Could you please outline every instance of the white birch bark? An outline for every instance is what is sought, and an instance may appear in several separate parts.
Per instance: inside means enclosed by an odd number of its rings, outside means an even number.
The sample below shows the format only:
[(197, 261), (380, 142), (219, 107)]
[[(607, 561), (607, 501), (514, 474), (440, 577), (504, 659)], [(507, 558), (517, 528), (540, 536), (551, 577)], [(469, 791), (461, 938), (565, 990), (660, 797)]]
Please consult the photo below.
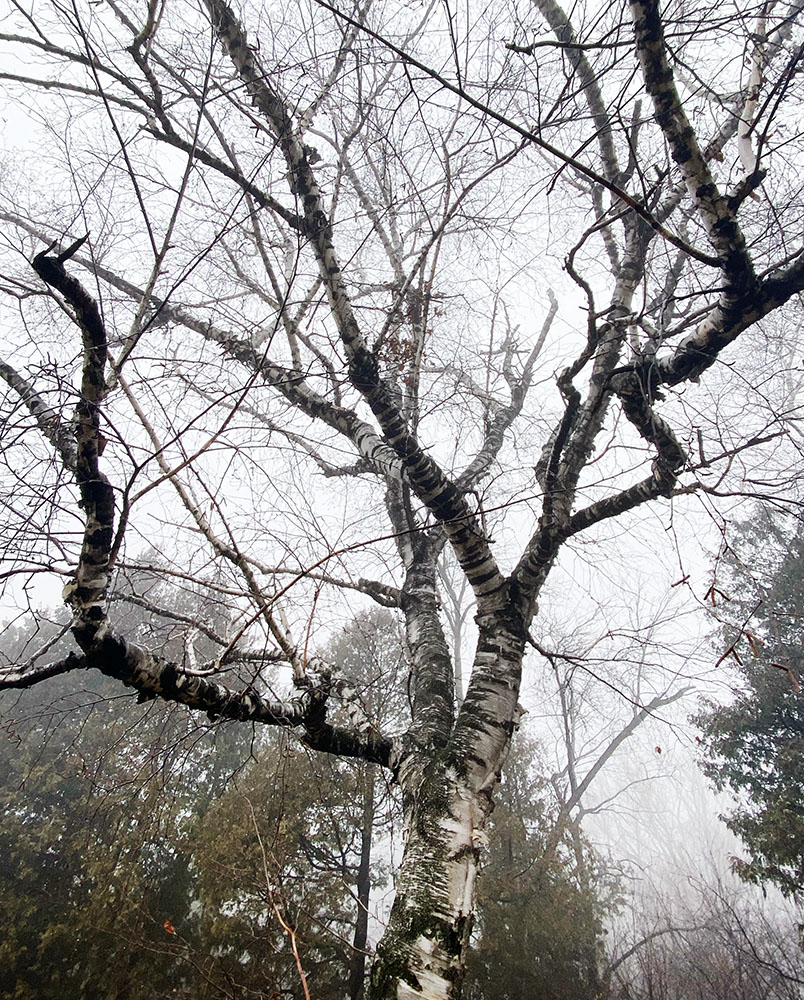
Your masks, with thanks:
[[(114, 9), (139, 75), (122, 73), (100, 47), (91, 57), (39, 37), (15, 36), (10, 40), (70, 71), (36, 85), (136, 118), (135, 140), (186, 158), (185, 180), (194, 169), (237, 194), (210, 243), (224, 242), (243, 204), (249, 217), (238, 231), (265, 269), (259, 281), (230, 247), (226, 275), (269, 308), (285, 347), (273, 355), (270, 322), (250, 325), (206, 286), (200, 306), (178, 281), (156, 293), (168, 237), (159, 249), (134, 167), (129, 170), (155, 260), (140, 284), (75, 243), (60, 253), (51, 246), (34, 256), (35, 292), (53, 295), (82, 339), (75, 420), (66, 420), (23, 366), (0, 361), (0, 376), (79, 493), (80, 545), (66, 594), (79, 652), (57, 662), (0, 671), (0, 687), (19, 688), (72, 671), (98, 669), (147, 699), (157, 697), (220, 718), (294, 727), (313, 750), (365, 759), (387, 769), (402, 789), (406, 838), (393, 909), (371, 973), (373, 998), (458, 1000), (472, 926), (476, 885), (493, 797), (519, 719), (522, 661), (543, 586), (568, 539), (648, 502), (699, 488), (680, 430), (663, 408), (662, 390), (699, 378), (740, 334), (804, 290), (804, 259), (797, 244), (770, 266), (756, 267), (739, 212), (751, 185), (729, 191), (715, 164), (734, 135), (745, 172), (756, 173), (756, 133), (768, 25), (760, 18), (745, 99), (705, 142), (679, 93), (657, 0), (631, 0), (634, 46), (654, 124), (635, 99), (627, 127), (610, 108), (607, 81), (595, 75), (597, 39), (587, 40), (555, 0), (534, 0), (554, 34), (571, 90), (568, 144), (579, 108), (587, 110), (592, 128), (573, 155), (543, 137), (552, 121), (521, 123), (476, 96), (479, 85), (450, 80), (352, 16), (320, 3), (345, 27), (317, 97), (296, 106), (283, 89), (282, 70), (262, 50), (245, 13), (223, 0), (205, 0), (215, 53), (193, 86), (188, 66), (171, 64), (153, 17), (142, 28)], [(496, 353), (490, 340), (487, 384), (460, 372), (461, 423), (482, 412), (454, 469), (442, 458), (439, 431), (427, 438), (423, 396), (436, 295), (432, 288), (445, 234), (462, 224), (478, 187), (519, 163), (520, 144), (531, 144), (571, 176), (571, 195), (587, 197), (592, 221), (566, 255), (566, 269), (585, 299), (586, 319), (579, 350), (556, 365), (556, 411), (542, 402), (544, 348), (560, 346), (553, 324), (559, 305), (551, 290), (544, 323), (518, 361), (511, 328)], [(125, 373), (141, 339), (164, 327), (182, 333), (174, 342), (245, 374), (230, 412), (281, 438), (329, 477), (352, 475), (373, 484), (387, 514), (388, 581), (352, 575), (335, 545), (314, 565), (294, 571), (292, 541), (273, 565), (250, 549), (264, 525), (239, 542), (212, 488), (200, 498), (186, 485), (196, 456), (167, 460), (172, 441), (157, 431)], [(193, 662), (194, 621), (173, 620), (188, 627), (189, 670), (116, 632), (108, 591), (129, 515), (130, 484), (104, 460), (104, 432), (112, 389), (126, 397), (151, 448), (135, 475), (150, 463), (172, 488), (218, 573), (236, 575), (233, 606), (246, 598), (270, 638), (268, 657), (290, 665), (293, 693), (283, 698), (220, 677)], [(358, 111), (368, 117), (398, 65), (457, 100), (451, 128), (458, 134), (467, 105), (491, 134), (492, 164), (479, 166), (459, 190), (444, 135), (442, 194), (402, 226), (398, 177), (383, 177), (374, 134), (358, 149), (355, 130), (326, 136), (337, 162), (328, 174), (316, 167), (321, 155), (308, 144), (318, 111), (336, 96), (340, 75), (353, 71), (362, 88), (360, 44), (378, 45), (381, 84)], [(299, 582), (354, 589), (403, 614), (410, 666), (411, 725), (395, 739), (374, 731), (353, 689), (294, 634), (279, 597)], [(534, 426), (549, 423), (541, 452), (516, 459), (536, 473), (530, 504), (541, 503), (515, 553), (494, 542), (478, 488), (495, 474), (530, 403)], [(454, 661), (441, 622), (437, 560), (449, 544), (476, 602), (479, 637), (464, 698), (456, 697)], [(587, 500), (584, 477), (605, 452), (601, 437), (619, 423), (628, 448), (641, 447), (638, 470), (618, 475)], [(382, 282), (355, 281), (349, 227), (377, 247)], [(602, 304), (578, 261), (598, 236), (612, 276)], [(705, 307), (684, 326), (672, 326), (677, 285), (691, 271)], [(267, 151), (258, 169), (240, 167), (238, 144), (224, 133), (227, 116)], [(290, 427), (263, 415), (247, 394), (254, 385), (272, 393), (300, 422)], [(57, 234), (15, 209), (1, 215), (16, 231), (47, 246)], [(671, 157), (657, 171), (639, 163), (641, 137), (647, 129)], [(676, 256), (666, 269), (662, 319), (657, 320), (648, 295), (668, 245)], [(309, 268), (293, 312), (281, 297), (302, 265)], [(134, 315), (124, 337), (113, 338), (106, 326), (118, 307)], [(339, 218), (336, 201), (350, 184), (356, 218)], [(167, 232), (174, 235), (186, 189), (181, 185)], [(333, 726), (328, 712), (339, 700), (350, 724)], [(620, 21), (604, 47), (625, 45), (626, 24)], [(196, 111), (193, 133), (181, 117), (185, 103)], [(204, 386), (196, 396), (214, 408), (214, 386)], [(221, 57), (226, 78), (206, 90)], [(206, 442), (222, 440), (229, 417)], [(572, 809), (585, 785), (580, 781), (567, 804)], [(215, 103), (226, 99), (226, 114), (215, 118)], [(533, 57), (536, 45), (513, 50)], [(710, 247), (694, 247), (688, 231)], [(315, 428), (307, 443), (301, 426)]]

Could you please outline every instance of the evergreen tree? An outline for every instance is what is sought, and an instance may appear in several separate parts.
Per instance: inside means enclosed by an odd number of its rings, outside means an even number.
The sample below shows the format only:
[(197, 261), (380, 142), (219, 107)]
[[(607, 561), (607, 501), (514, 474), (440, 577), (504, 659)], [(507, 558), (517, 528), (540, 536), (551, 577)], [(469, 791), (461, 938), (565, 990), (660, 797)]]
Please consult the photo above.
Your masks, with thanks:
[(745, 842), (750, 858), (735, 861), (735, 869), (750, 882), (773, 881), (788, 895), (804, 892), (804, 697), (801, 686), (804, 663), (804, 527), (788, 533), (767, 511), (741, 529), (740, 542), (727, 564), (727, 582), (719, 587), (728, 593), (732, 620), (738, 622), (720, 635), (726, 647), (722, 662), (737, 670), (736, 696), (729, 706), (710, 705), (697, 717), (705, 738), (704, 770), (718, 789), (732, 790), (738, 803), (726, 819), (729, 826)]
[[(95, 671), (87, 671), (80, 689), (60, 676), (4, 700), (0, 746), (0, 919), (5, 930), (0, 939), (0, 995), (15, 1000), (62, 1000), (67, 995), (93, 1000), (152, 1000), (159, 997), (204, 996), (196, 966), (199, 947), (196, 876), (190, 839), (195, 825), (249, 751), (250, 733), (237, 727), (204, 725), (175, 708), (151, 700), (132, 709), (135, 695), (121, 696), (118, 687)], [(0, 659), (18, 663), (48, 642), (57, 657), (64, 642), (64, 616), (43, 614), (37, 634), (12, 626), (1, 632)], [(131, 630), (148, 631), (176, 656), (182, 648), (171, 635), (174, 622), (156, 617), (140, 604), (128, 602)], [(116, 597), (138, 599), (154, 585), (146, 572), (120, 582)], [(190, 594), (162, 595), (163, 607), (211, 616)]]
[(493, 816), (489, 855), (478, 885), (478, 939), (469, 957), (465, 993), (468, 1000), (594, 1000), (602, 994), (599, 970), (607, 890), (596, 869), (591, 850), (587, 847), (581, 859), (574, 843), (560, 842), (555, 850), (548, 845), (551, 820), (543, 782), (539, 779), (537, 745), (521, 731), (514, 740)]
[[(8, 728), (0, 749), (0, 919), (5, 930), (0, 941), (0, 995), (18, 1000), (60, 1000), (67, 995), (94, 1000), (136, 1000), (183, 995), (188, 982), (182, 950), (174, 947), (177, 933), (192, 939), (196, 922), (193, 915), (194, 881), (189, 838), (194, 816), (204, 809), (221, 784), (221, 771), (232, 765), (231, 729), (203, 733), (178, 712), (146, 705), (135, 736), (129, 714), (109, 696), (109, 683), (89, 675), (81, 704), (76, 697), (71, 715), (52, 727), (45, 704), (36, 705), (26, 698), (25, 711), (37, 717)], [(58, 678), (38, 694), (54, 697)]]
[[(0, 745), (0, 918), (8, 930), (0, 944), (0, 995), (19, 1000), (61, 1000), (65, 992), (93, 1000), (149, 1000), (163, 996), (191, 996), (196, 1000), (222, 996), (302, 996), (301, 976), (287, 938), (293, 936), (302, 972), (318, 1000), (342, 998), (346, 981), (351, 998), (361, 996), (365, 972), (370, 888), (390, 881), (389, 864), (375, 850), (395, 814), (388, 788), (365, 762), (315, 757), (285, 731), (268, 730), (257, 741), (250, 732), (222, 723), (203, 727), (176, 708), (152, 701), (141, 706), (136, 726), (131, 723), (130, 698), (121, 698), (108, 680), (92, 671), (79, 693), (58, 677), (16, 697), (5, 709), (5, 738)], [(340, 632), (329, 651), (354, 680), (366, 724), (392, 726), (404, 710), (401, 677), (405, 649), (394, 616), (383, 612), (361, 616)], [(155, 582), (140, 570), (118, 588), (116, 599), (127, 602), (130, 630), (154, 635), (176, 657), (175, 622), (149, 612)], [(3, 632), (0, 656), (20, 661), (30, 649), (51, 641), (57, 656), (63, 623), (56, 618), (36, 636), (11, 626)], [(199, 607), (192, 594), (176, 591), (158, 598), (171, 612), (208, 621), (213, 631), (226, 631), (216, 609)], [(202, 635), (196, 645), (199, 657), (215, 654)]]
[(235, 779), (198, 825), (194, 839), (202, 913), (200, 930), (205, 952), (216, 956), (215, 968), (209, 973), (216, 982), (234, 984), (247, 995), (304, 997), (301, 974), (316, 1000), (341, 1000), (348, 973), (356, 911), (354, 892), (356, 860), (359, 855), (359, 792), (355, 774), (338, 761), (320, 761), (279, 733), (260, 750), (257, 760)]

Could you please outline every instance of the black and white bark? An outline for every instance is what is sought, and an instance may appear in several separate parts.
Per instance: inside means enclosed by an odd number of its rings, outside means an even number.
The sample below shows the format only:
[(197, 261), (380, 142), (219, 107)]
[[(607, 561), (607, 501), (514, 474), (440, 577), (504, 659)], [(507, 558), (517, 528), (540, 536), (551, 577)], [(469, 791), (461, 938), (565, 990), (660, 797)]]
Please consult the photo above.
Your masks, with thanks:
[[(34, 374), (12, 358), (0, 362), (0, 376), (79, 499), (80, 537), (65, 594), (78, 651), (53, 663), (33, 663), (0, 672), (0, 688), (20, 688), (63, 674), (95, 668), (146, 698), (162, 698), (214, 717), (295, 728), (311, 749), (364, 760), (388, 769), (401, 788), (406, 838), (390, 918), (371, 969), (371, 997), (456, 1000), (460, 990), (493, 794), (522, 712), (519, 701), (524, 656), (544, 585), (568, 542), (597, 525), (699, 487), (683, 428), (665, 396), (707, 372), (740, 335), (804, 290), (801, 247), (768, 248), (759, 267), (740, 214), (760, 175), (730, 192), (717, 166), (735, 135), (744, 159), (749, 130), (763, 127), (762, 80), (754, 72), (712, 135), (698, 135), (676, 79), (657, 0), (632, 0), (630, 24), (614, 16), (613, 41), (596, 45), (554, 0), (537, 0), (534, 6), (553, 33), (566, 78), (547, 112), (533, 93), (542, 122), (519, 122), (517, 105), (497, 106), (508, 89), (449, 80), (412, 52), (370, 26), (368, 14), (343, 16), (324, 2), (340, 38), (315, 96), (303, 101), (249, 16), (224, 0), (204, 0), (210, 49), (198, 66), (174, 64), (155, 20), (140, 28), (114, 3), (132, 72), (120, 72), (103, 49), (24, 35), (1, 37), (88, 76), (83, 84), (5, 74), (12, 83), (99, 104), (112, 123), (152, 256), (133, 276), (115, 254), (82, 238), (60, 251), (60, 234), (19, 206), (4, 207), (0, 217), (25, 239), (37, 241), (30, 291), (55, 297), (81, 350), (74, 416), (51, 404)], [(588, 313), (580, 330), (573, 311), (568, 343), (552, 381), (543, 360), (565, 338), (556, 334), (561, 305), (554, 292), (521, 357), (514, 328), (489, 338), (484, 383), (451, 357), (428, 358), (435, 324), (454, 290), (435, 287), (451, 233), (493, 226), (494, 206), (530, 149), (557, 160), (548, 190), (562, 182), (590, 211), (565, 262)], [(216, 574), (204, 583), (230, 598), (239, 623), (233, 637), (199, 626), (220, 653), (208, 668), (175, 663), (117, 631), (110, 588), (132, 520), (155, 494), (171, 496), (173, 523), (192, 533)], [(346, 560), (371, 542), (326, 545), (315, 558), (296, 554), (290, 532), (270, 558), (260, 554), (275, 529), (231, 514), (238, 493), (217, 486), (208, 454), (218, 447), (238, 461), (260, 434), (303, 456), (287, 482), (313, 468), (333, 487), (348, 479), (374, 495), (385, 524), (373, 534), (389, 578)], [(401, 613), (408, 651), (411, 725), (392, 738), (374, 730), (348, 681), (316, 656), (309, 637), (319, 592), (345, 588)], [(390, 147), (397, 112), (380, 117), (390, 87), (400, 109), (411, 95), (411, 72), (456, 103), (438, 144), (429, 132), (419, 190), (403, 198), (416, 156)], [(539, 493), (517, 525), (518, 550), (494, 540), (494, 520), (481, 492), (499, 473), (520, 430)], [(477, 642), (465, 692), (456, 689), (456, 656), (444, 631), (438, 563), (448, 545), (476, 607)], [(153, 185), (174, 195), (161, 244), (130, 151), (140, 142), (183, 159), (180, 183)], [(214, 223), (178, 279), (168, 274), (166, 262), (196, 171), (207, 186)], [(460, 433), (477, 418), (455, 461), (445, 459), (442, 428), (429, 419), (454, 392)], [(625, 104), (631, 78), (599, 54), (627, 43), (642, 79), (627, 116), (611, 109), (612, 91)], [(527, 93), (535, 45), (511, 45), (517, 66), (509, 93)], [(361, 857), (356, 955), (365, 950), (369, 840)], [(280, 661), (290, 667), (292, 694), (272, 697), (260, 665)], [(612, 435), (641, 458), (625, 472), (608, 459), (605, 438)], [(176, 398), (195, 401), (191, 417), (147, 384), (169, 370)], [(317, 121), (349, 73), (348, 96), (319, 137)], [(297, 481), (293, 517), (305, 513), (314, 532), (316, 510)], [(310, 600), (309, 621), (288, 622), (293, 593)], [(222, 679), (232, 662), (253, 666), (252, 683)], [(573, 783), (566, 807), (571, 814), (597, 771)], [(638, 712), (610, 745), (613, 754), (643, 717)], [(497, 184), (484, 210), (468, 216), (481, 190)], [(567, 142), (546, 139), (560, 110)], [(611, 276), (602, 283), (589, 258), (599, 251)], [(354, 959), (350, 990), (357, 997), (364, 963)], [(345, 706), (348, 726), (329, 722), (335, 703)], [(261, 648), (247, 645), (258, 624), (269, 639)], [(578, 107), (590, 127), (575, 146)], [(114, 115), (137, 122), (126, 141)], [(360, 42), (376, 47), (376, 65), (366, 64)], [(701, 308), (684, 312), (682, 283)], [(489, 491), (500, 511), (518, 499)], [(653, 172), (648, 163), (666, 147), (670, 158)], [(186, 358), (196, 355), (199, 373), (187, 373)], [(754, 39), (755, 64), (768, 40)], [(188, 614), (173, 623), (199, 629)], [(202, 578), (181, 566), (181, 579)], [(239, 420), (250, 429), (238, 443)]]

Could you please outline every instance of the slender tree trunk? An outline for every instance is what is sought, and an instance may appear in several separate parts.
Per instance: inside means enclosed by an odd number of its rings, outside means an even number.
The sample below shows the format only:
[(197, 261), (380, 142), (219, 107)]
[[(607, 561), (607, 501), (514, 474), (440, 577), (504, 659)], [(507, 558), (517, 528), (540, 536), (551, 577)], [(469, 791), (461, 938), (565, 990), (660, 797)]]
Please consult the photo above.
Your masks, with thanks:
[[(578, 883), (585, 898), (591, 898), (593, 890), (589, 865), (587, 848), (583, 841), (581, 824), (577, 821), (571, 823), (570, 831), (575, 858)], [(603, 998), (607, 992), (601, 976), (600, 954), (596, 943), (589, 943), (584, 949), (584, 959), (586, 967), (586, 976), (589, 989), (597, 997)]]
[(368, 919), (370, 895), (370, 872), (373, 824), (375, 808), (374, 796), (375, 778), (373, 766), (363, 768), (363, 795), (361, 829), (361, 852), (356, 885), (358, 906), (349, 975), (349, 1000), (361, 1000), (364, 991), (366, 958), (368, 935)]

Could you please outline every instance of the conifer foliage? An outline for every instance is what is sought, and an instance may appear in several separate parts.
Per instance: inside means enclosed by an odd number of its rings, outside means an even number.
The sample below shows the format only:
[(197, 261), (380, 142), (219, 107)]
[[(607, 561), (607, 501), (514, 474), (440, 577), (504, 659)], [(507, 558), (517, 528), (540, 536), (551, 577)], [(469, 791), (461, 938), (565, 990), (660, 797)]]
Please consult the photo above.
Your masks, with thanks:
[(735, 698), (729, 706), (711, 706), (699, 716), (706, 742), (704, 769), (718, 788), (732, 790), (738, 801), (726, 822), (744, 840), (749, 852), (748, 860), (735, 860), (735, 868), (747, 881), (773, 881), (788, 895), (804, 892), (804, 696), (801, 685), (804, 661), (804, 528), (778, 522), (767, 512), (741, 529), (739, 543), (727, 564), (729, 617), (739, 624), (726, 627), (722, 635), (726, 646), (723, 661), (736, 671)]

